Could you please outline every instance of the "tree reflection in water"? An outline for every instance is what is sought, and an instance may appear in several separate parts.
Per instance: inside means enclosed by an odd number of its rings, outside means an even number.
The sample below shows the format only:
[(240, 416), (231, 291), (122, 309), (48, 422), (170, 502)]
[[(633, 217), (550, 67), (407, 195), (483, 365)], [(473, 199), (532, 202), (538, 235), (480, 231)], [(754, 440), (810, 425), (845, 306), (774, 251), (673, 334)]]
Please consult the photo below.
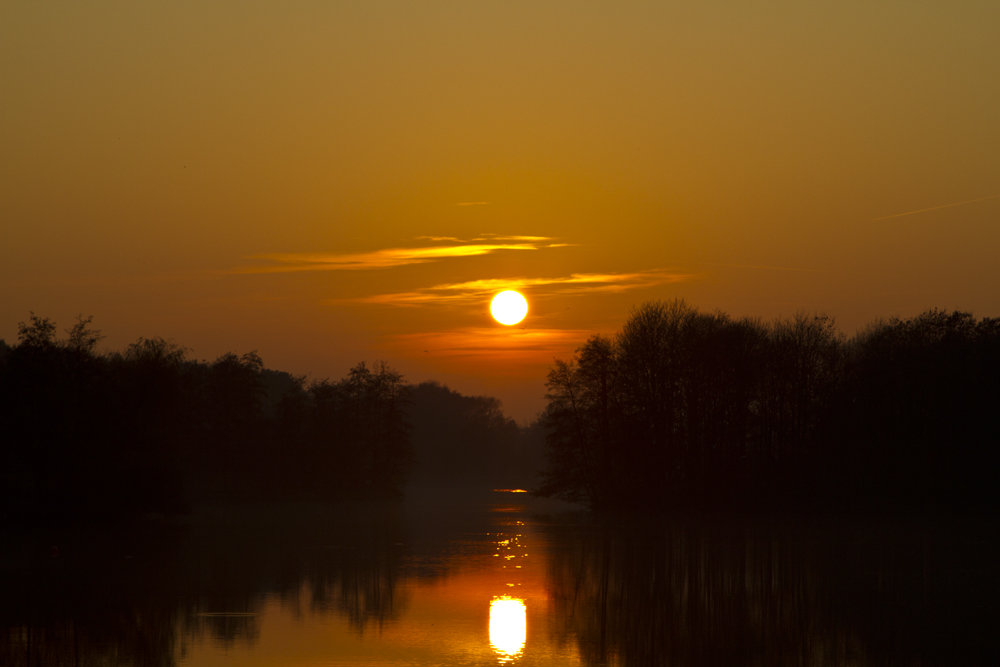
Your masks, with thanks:
[[(1000, 651), (991, 640), (1000, 619), (1000, 552), (995, 526), (950, 523), (798, 525), (570, 518), (529, 514), (520, 506), (495, 505), (490, 520), (460, 518), (457, 524), (433, 522), (404, 524), (398, 508), (366, 505), (340, 510), (329, 506), (229, 508), (200, 513), (185, 525), (157, 525), (0, 537), (0, 666), (124, 665), (168, 667), (203, 645), (262, 648), (260, 614), (279, 605), (294, 615), (346, 618), (354, 634), (417, 638), (418, 650), (431, 637), (461, 646), (429, 657), (427, 663), (486, 664), (566, 664), (580, 657), (587, 664), (700, 666), (705, 665), (1000, 665)], [(424, 554), (413, 563), (403, 557), (406, 552)], [(448, 618), (464, 630), (442, 629)], [(492, 599), (489, 634), (483, 622)]]
[(626, 521), (618, 519), (553, 530), (554, 547), (549, 567), (558, 633), (565, 642), (575, 638), (587, 665), (910, 665), (997, 664), (998, 648), (989, 640), (998, 617), (995, 531), (977, 527), (966, 533), (956, 527), (865, 527), (791, 528)]
[(0, 577), (0, 664), (11, 667), (106, 664), (165, 666), (172, 665), (177, 623), (182, 615), (196, 611), (179, 592), (180, 532), (172, 528), (142, 526), (127, 530), (100, 528), (89, 531), (24, 535), (3, 535), (0, 541), (3, 545)]
[(345, 509), (318, 506), (222, 509), (202, 513), (185, 526), (144, 524), (129, 528), (118, 526), (64, 534), (5, 536), (0, 571), (0, 666), (13, 667), (104, 664), (167, 667), (186, 655), (191, 642), (209, 637), (221, 647), (253, 646), (259, 638), (259, 615), (268, 599), (278, 598), (296, 614), (342, 614), (358, 634), (382, 625), (406, 606), (397, 591), (402, 556), (403, 526), (397, 508), (369, 505)]

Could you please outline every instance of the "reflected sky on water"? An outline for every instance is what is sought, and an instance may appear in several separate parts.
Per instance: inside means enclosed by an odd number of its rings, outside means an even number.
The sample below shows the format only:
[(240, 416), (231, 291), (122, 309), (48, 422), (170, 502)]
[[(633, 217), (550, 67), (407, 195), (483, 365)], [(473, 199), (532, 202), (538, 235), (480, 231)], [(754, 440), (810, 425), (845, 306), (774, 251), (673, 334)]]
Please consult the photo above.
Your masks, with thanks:
[(595, 517), (569, 506), (506, 491), (413, 494), (404, 505), (205, 507), (183, 522), (17, 536), (3, 542), (0, 665), (136, 665), (213, 667), (223, 665), (910, 665), (995, 664), (999, 653), (989, 640), (1000, 616), (996, 528), (988, 522), (867, 521), (783, 522), (644, 520), (634, 517)]
[[(580, 664), (575, 645), (556, 641), (549, 629), (545, 533), (536, 526), (524, 494), (498, 491), (471, 501), (442, 495), (423, 497), (404, 509), (392, 546), (400, 550), (399, 560), (387, 565), (397, 568), (394, 578), (382, 577), (383, 584), (392, 586), (391, 605), (370, 606), (366, 617), (315, 605), (318, 586), (307, 580), (294, 595), (270, 595), (260, 601), (252, 642), (234, 643), (219, 642), (218, 633), (203, 633), (188, 642), (179, 664), (193, 666), (278, 664), (289, 665), (325, 664), (346, 665), (567, 665)], [(342, 582), (333, 588), (319, 587), (326, 599), (343, 596)], [(362, 589), (377, 579), (356, 574), (349, 578)], [(563, 511), (571, 506), (548, 502), (548, 507)], [(390, 596), (383, 586), (382, 597)]]

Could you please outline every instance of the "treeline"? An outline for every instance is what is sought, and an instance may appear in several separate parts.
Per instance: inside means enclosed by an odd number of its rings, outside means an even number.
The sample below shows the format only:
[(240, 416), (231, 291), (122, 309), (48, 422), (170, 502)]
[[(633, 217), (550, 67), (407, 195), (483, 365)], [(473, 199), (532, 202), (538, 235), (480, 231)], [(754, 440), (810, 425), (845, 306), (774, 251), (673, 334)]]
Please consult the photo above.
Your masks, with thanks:
[(700, 312), (681, 301), (648, 303), (636, 309), (616, 336), (592, 336), (570, 362), (557, 361), (548, 378), (548, 405), (542, 420), (547, 432), (548, 463), (539, 492), (600, 507), (799, 508), (826, 504), (841, 509), (909, 511), (997, 509), (998, 435), (996, 411), (1000, 401), (1000, 319), (976, 319), (968, 313), (930, 311), (910, 320), (881, 320), (848, 340), (827, 317), (800, 316), (771, 322)]
[(435, 382), (425, 382), (413, 387), (411, 416), (415, 457), (411, 478), (412, 485), (427, 487), (529, 488), (534, 486), (543, 461), (543, 443), (536, 428), (522, 428), (504, 414), (500, 400), (490, 396), (467, 396)]
[(12, 348), (0, 341), (0, 518), (11, 520), (69, 520), (181, 511), (196, 501), (324, 500), (395, 497), (401, 493), (412, 456), (409, 427), (406, 416), (409, 390), (401, 375), (382, 363), (356, 365), (343, 380), (306, 383), (304, 378), (266, 369), (257, 353), (223, 355), (211, 363), (188, 360), (185, 349), (163, 338), (140, 339), (121, 352), (98, 354), (95, 349), (102, 336), (82, 316), (64, 340), (57, 340), (55, 323), (33, 315), (19, 325), (18, 344)]

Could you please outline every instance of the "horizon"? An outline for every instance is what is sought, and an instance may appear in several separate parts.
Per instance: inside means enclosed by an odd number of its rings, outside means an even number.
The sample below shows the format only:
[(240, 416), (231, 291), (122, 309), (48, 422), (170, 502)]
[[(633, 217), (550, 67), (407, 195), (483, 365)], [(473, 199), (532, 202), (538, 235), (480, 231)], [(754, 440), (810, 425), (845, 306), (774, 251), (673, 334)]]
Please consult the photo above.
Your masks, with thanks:
[[(531, 420), (544, 405), (545, 377), (555, 358), (569, 359), (591, 334), (616, 332), (636, 305), (679, 297), (700, 310), (769, 320), (801, 313), (829, 315), (848, 337), (880, 316), (908, 318), (933, 308), (1000, 316), (1000, 125), (1000, 84), (990, 64), (1000, 61), (1000, 6), (986, 2), (915, 5), (898, 0), (877, 6), (778, 2), (743, 7), (711, 3), (609, 7), (594, 2), (544, 5), (437, 2), (424, 4), (300, 5), (254, 2), (238, 6), (90, 4), (86, 7), (6, 6), (0, 8), (0, 69), (6, 94), (0, 117), (0, 339), (16, 343), (16, 324), (32, 311), (67, 328), (81, 312), (108, 336), (101, 348), (120, 350), (141, 336), (173, 339), (199, 360), (257, 350), (269, 369), (335, 379), (359, 361), (383, 359), (414, 384), (433, 379), (465, 395), (494, 395), (520, 424)], [(489, 299), (506, 288), (523, 292), (530, 308), (524, 322), (507, 328), (489, 317)]]

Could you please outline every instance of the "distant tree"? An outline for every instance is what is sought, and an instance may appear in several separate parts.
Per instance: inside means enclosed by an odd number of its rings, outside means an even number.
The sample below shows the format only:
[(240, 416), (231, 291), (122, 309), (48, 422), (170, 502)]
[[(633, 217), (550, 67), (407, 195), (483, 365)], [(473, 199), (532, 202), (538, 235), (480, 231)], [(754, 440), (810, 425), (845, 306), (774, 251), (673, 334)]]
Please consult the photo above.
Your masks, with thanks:
[(593, 450), (589, 438), (591, 427), (583, 401), (583, 386), (576, 362), (556, 360), (554, 367), (549, 373), (546, 385), (549, 391), (546, 395), (547, 405), (540, 422), (546, 430), (547, 466), (541, 475), (542, 483), (538, 490), (541, 495), (557, 497), (573, 502), (593, 503), (597, 496)]
[(71, 328), (66, 330), (69, 336), (66, 346), (78, 352), (93, 353), (98, 343), (105, 338), (99, 330), (91, 329), (92, 316), (85, 317), (81, 314), (77, 316), (77, 323)]
[(178, 365), (184, 361), (188, 350), (172, 341), (157, 336), (150, 339), (140, 337), (136, 342), (129, 345), (123, 355), (124, 359), (129, 362), (144, 364), (154, 364), (168, 366)]
[(55, 342), (56, 324), (52, 322), (49, 318), (41, 318), (35, 315), (33, 311), (30, 313), (28, 322), (18, 322), (18, 336), (19, 344), (26, 347), (43, 348), (54, 346)]
[(687, 362), (687, 350), (682, 343), (685, 329), (696, 317), (696, 311), (681, 299), (668, 302), (651, 302), (634, 309), (616, 339), (618, 349), (622, 388), (628, 412), (629, 437), (623, 444), (631, 450), (628, 455), (634, 466), (628, 473), (634, 487), (649, 491), (680, 482), (683, 477), (684, 442), (680, 436), (684, 411), (683, 371)]
[(534, 485), (538, 462), (529, 451), (531, 444), (523, 441), (521, 431), (513, 420), (505, 416), (501, 400), (488, 396), (467, 396), (436, 382), (424, 382), (411, 389), (408, 407), (408, 420), (412, 425), (414, 464), (411, 480), (417, 486), (473, 486), (503, 488)]
[(823, 316), (809, 316), (800, 312), (789, 320), (778, 320), (771, 324), (762, 368), (760, 401), (761, 419), (754, 455), (759, 465), (772, 466), (779, 462), (785, 464), (793, 457), (800, 456), (813, 440), (819, 426), (823, 407), (840, 377), (839, 363), (844, 337), (836, 331), (833, 319)]
[(371, 370), (362, 362), (350, 370), (348, 376), (339, 385), (345, 408), (344, 416), (345, 432), (361, 466), (366, 493), (378, 496), (399, 494), (412, 460), (412, 452), (409, 437), (409, 425), (406, 419), (406, 405), (409, 399), (409, 388), (403, 381), (402, 375), (389, 367), (385, 362), (377, 361)]

